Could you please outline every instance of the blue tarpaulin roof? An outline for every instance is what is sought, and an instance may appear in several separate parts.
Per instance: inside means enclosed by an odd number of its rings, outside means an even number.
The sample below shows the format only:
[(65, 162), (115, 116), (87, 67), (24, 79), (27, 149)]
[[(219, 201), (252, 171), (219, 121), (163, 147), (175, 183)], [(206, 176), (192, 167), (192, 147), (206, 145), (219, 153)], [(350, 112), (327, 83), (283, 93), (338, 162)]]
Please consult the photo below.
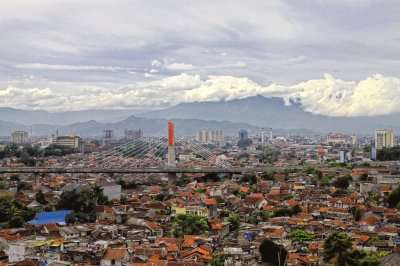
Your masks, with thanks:
[(36, 218), (28, 222), (28, 224), (39, 224), (58, 223), (65, 223), (66, 216), (71, 213), (72, 213), (72, 210), (61, 210), (63, 211), (45, 212), (41, 212), (36, 214)]

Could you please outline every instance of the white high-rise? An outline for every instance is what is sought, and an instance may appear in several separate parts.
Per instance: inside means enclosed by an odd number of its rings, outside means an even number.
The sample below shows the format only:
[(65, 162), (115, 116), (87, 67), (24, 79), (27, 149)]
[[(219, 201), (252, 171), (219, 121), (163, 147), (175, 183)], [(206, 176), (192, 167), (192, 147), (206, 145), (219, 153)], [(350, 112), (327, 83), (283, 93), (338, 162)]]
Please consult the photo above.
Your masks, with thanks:
[(214, 130), (210, 131), (204, 130), (198, 130), (197, 135), (197, 141), (201, 142), (202, 143), (208, 143), (220, 141), (223, 141), (224, 137), (224, 132), (221, 130)]
[(381, 149), (385, 147), (394, 147), (394, 137), (393, 132), (394, 131), (385, 129), (383, 130), (376, 130), (375, 133), (375, 148), (377, 149)]
[(16, 131), (11, 133), (11, 142), (17, 143), (19, 144), (23, 143), (27, 143), (28, 141), (28, 132), (24, 131)]

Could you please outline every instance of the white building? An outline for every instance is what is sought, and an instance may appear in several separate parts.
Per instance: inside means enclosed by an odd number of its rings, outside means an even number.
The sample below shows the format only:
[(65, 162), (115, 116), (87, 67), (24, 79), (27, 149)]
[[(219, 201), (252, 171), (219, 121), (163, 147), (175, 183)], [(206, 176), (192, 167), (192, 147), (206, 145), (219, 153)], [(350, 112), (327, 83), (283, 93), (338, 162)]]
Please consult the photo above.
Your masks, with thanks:
[(28, 141), (28, 132), (24, 131), (16, 131), (11, 133), (11, 142), (18, 143), (18, 144), (23, 143), (27, 143)]
[(202, 143), (210, 143), (214, 142), (223, 141), (224, 137), (224, 132), (221, 130), (198, 130), (197, 135), (197, 141), (198, 141)]
[(107, 200), (120, 200), (121, 196), (121, 185), (115, 184), (117, 183), (110, 182), (106, 180), (103, 180), (98, 182), (97, 181), (96, 185), (102, 188), (103, 195), (109, 199)]
[(393, 132), (394, 131), (385, 129), (383, 130), (376, 130), (375, 133), (375, 148), (377, 149), (381, 149), (385, 147), (394, 147), (394, 137)]

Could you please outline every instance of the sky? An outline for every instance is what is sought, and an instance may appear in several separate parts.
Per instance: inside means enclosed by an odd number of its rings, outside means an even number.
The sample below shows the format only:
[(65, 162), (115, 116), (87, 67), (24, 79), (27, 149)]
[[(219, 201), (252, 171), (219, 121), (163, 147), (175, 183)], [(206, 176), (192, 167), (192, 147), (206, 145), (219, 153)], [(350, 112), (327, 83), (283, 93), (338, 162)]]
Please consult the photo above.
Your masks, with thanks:
[(267, 97), (281, 97), (285, 102), (298, 101), (306, 111), (329, 116), (348, 116), (394, 114), (400, 111), (400, 1), (338, 0), (229, 1), (155, 0), (130, 1), (76, 0), (63, 1), (45, 0), (1, 0), (0, 8), (0, 107), (56, 111), (98, 109), (163, 108), (184, 102), (230, 100), (262, 94)]

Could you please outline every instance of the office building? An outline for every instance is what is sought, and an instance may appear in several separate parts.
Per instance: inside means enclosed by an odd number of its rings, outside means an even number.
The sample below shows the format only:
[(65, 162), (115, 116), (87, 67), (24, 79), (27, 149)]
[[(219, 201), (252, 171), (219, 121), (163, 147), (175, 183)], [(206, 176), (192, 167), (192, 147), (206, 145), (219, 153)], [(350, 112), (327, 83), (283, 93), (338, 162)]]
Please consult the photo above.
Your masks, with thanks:
[(141, 129), (137, 130), (129, 130), (125, 129), (125, 139), (128, 140), (137, 140), (142, 138), (143, 136), (143, 131)]
[(385, 147), (394, 147), (394, 137), (393, 132), (394, 131), (385, 129), (383, 130), (376, 130), (375, 133), (375, 148), (377, 149), (381, 149)]
[(245, 130), (240, 130), (239, 133), (239, 140), (244, 140), (248, 139), (248, 132)]
[(24, 131), (16, 131), (11, 133), (11, 142), (18, 143), (16, 144), (27, 143), (28, 141), (28, 132)]
[(54, 137), (53, 142), (53, 144), (61, 145), (76, 149), (81, 147), (82, 141), (83, 140), (79, 137), (75, 135), (72, 135), (68, 136), (58, 136)]
[(329, 133), (327, 136), (327, 143), (337, 143), (342, 144), (347, 142), (348, 138), (346, 135), (338, 133)]
[(107, 147), (111, 146), (111, 143), (114, 138), (114, 131), (112, 130), (103, 130), (102, 142), (102, 146)]
[(221, 130), (210, 130), (212, 131), (204, 130), (198, 130), (197, 135), (197, 141), (201, 142), (202, 143), (209, 143), (223, 141), (224, 139), (224, 132)]

